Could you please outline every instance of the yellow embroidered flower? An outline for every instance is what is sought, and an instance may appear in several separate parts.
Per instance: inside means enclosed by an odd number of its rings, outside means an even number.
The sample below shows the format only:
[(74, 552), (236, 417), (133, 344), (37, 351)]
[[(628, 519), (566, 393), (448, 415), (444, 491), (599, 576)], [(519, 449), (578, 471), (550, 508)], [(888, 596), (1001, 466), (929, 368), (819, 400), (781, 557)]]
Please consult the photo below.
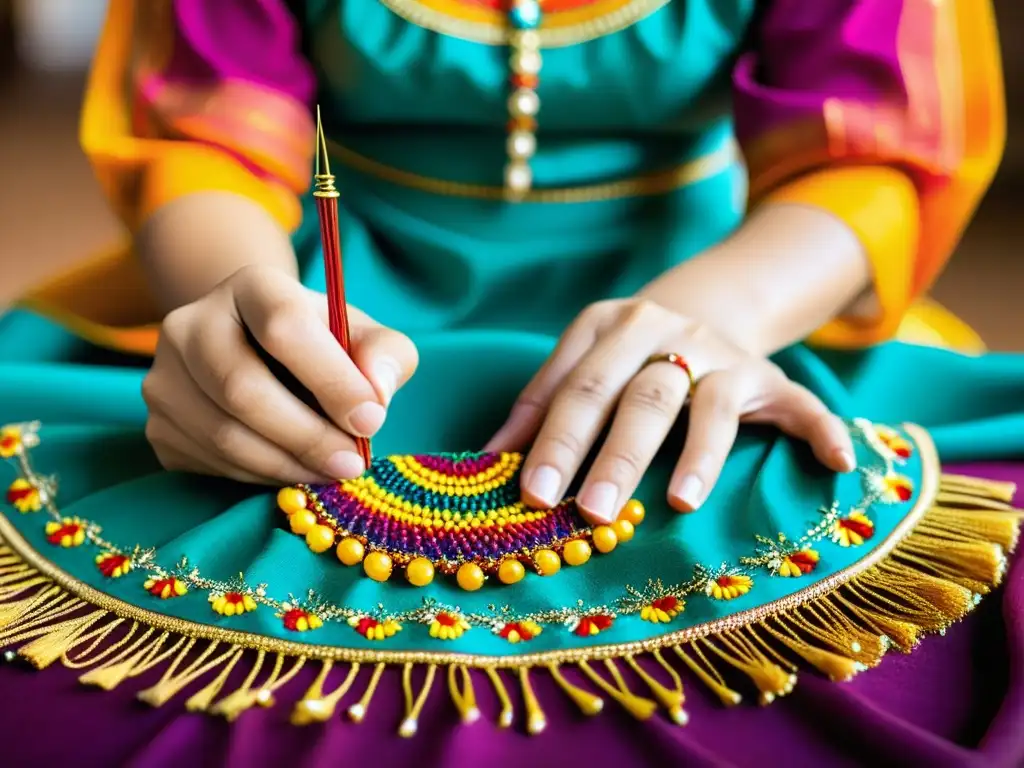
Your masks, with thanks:
[(831, 540), (843, 547), (858, 546), (862, 544), (873, 536), (874, 524), (861, 510), (854, 510), (848, 515), (835, 521)]
[(150, 578), (145, 581), (143, 586), (150, 593), (163, 599), (168, 599), (185, 595), (188, 590), (186, 585), (180, 579), (173, 577), (165, 577), (161, 578)]
[(225, 593), (211, 593), (208, 598), (212, 608), (216, 613), (227, 616), (238, 615), (256, 610), (257, 604), (250, 595), (237, 592), (227, 592)]
[(10, 458), (20, 453), (23, 445), (21, 429), (14, 426), (8, 426), (0, 429), (0, 458)]
[(38, 488), (25, 479), (19, 478), (10, 485), (7, 492), (7, 501), (21, 513), (34, 512), (39, 511), (42, 506), (42, 498)]
[(533, 621), (525, 620), (521, 621), (508, 622), (496, 627), (496, 633), (501, 637), (514, 644), (531, 640), (542, 632), (541, 626)]
[(386, 619), (382, 621), (366, 616), (355, 616), (348, 619), (348, 624), (355, 629), (355, 631), (365, 637), (366, 639), (379, 641), (394, 636), (397, 632), (401, 631), (401, 625), (391, 619)]
[(113, 552), (106, 552), (97, 556), (95, 559), (96, 564), (103, 575), (109, 578), (119, 578), (129, 572), (133, 566), (130, 558), (124, 554)]
[(887, 504), (896, 504), (909, 501), (913, 495), (914, 486), (911, 480), (905, 476), (894, 473), (878, 474), (869, 475), (869, 484), (872, 491), (877, 494), (880, 500)]
[(470, 624), (460, 614), (442, 611), (433, 615), (429, 628), (429, 633), (432, 638), (444, 640), (458, 639), (466, 631), (470, 629)]
[(649, 604), (644, 606), (641, 610), (641, 619), (653, 623), (668, 623), (685, 609), (685, 603), (675, 596), (669, 595), (654, 600)]
[(706, 589), (706, 594), (716, 600), (731, 600), (748, 593), (752, 587), (752, 580), (748, 575), (727, 573), (709, 580)]
[(888, 427), (876, 425), (876, 430), (879, 441), (894, 457), (901, 459), (907, 459), (913, 454), (913, 445), (898, 432)]
[(781, 564), (776, 574), (783, 577), (798, 577), (802, 575), (811, 573), (815, 568), (820, 559), (820, 555), (815, 550), (809, 549), (803, 550), (791, 553), (782, 558)]
[(86, 527), (84, 522), (77, 518), (64, 518), (59, 522), (53, 521), (46, 524), (45, 531), (48, 541), (52, 544), (68, 548), (80, 546), (86, 539)]
[(322, 619), (314, 613), (301, 608), (295, 607), (285, 602), (282, 606), (284, 612), (277, 615), (282, 619), (284, 627), (290, 631), (303, 632), (320, 628), (323, 624)]

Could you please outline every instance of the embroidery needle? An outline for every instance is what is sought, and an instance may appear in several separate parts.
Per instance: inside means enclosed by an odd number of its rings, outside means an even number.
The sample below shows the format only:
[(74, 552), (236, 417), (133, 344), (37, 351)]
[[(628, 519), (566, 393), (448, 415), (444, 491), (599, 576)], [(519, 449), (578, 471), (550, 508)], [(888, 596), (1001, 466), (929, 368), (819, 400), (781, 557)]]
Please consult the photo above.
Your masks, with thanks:
[[(319, 105), (316, 116), (316, 136), (317, 146), (314, 175), (314, 197), (319, 218), (329, 311), (330, 330), (346, 352), (351, 350), (350, 331), (344, 285), (342, 258), (338, 222), (338, 192), (335, 185), (335, 177), (330, 171), (326, 139), (323, 131)], [(368, 469), (371, 459), (370, 441), (364, 437), (356, 437), (358, 452)]]

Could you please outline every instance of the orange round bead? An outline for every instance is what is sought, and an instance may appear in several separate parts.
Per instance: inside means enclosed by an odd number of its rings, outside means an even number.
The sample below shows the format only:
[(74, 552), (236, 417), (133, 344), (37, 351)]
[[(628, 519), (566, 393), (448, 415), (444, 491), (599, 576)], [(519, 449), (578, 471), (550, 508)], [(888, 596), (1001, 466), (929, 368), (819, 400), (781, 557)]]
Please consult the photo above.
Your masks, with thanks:
[(633, 538), (635, 531), (634, 525), (628, 520), (624, 519), (620, 519), (615, 522), (611, 526), (619, 542), (628, 542)]
[(333, 529), (327, 526), (321, 525), (316, 525), (307, 531), (306, 536), (306, 542), (308, 547), (313, 551), (317, 553), (321, 553), (332, 547), (334, 543), (335, 534)]
[(367, 576), (376, 581), (381, 582), (387, 581), (392, 572), (393, 565), (391, 557), (385, 553), (381, 552), (372, 552), (367, 554), (363, 561), (363, 568)]
[(635, 526), (640, 524), (644, 520), (645, 514), (645, 510), (644, 506), (639, 500), (631, 499), (625, 505), (620, 512), (619, 517), (620, 520), (627, 520)]
[(604, 525), (594, 528), (592, 535), (593, 543), (594, 547), (601, 553), (608, 553), (615, 549), (619, 539), (611, 526)]
[(354, 538), (344, 538), (338, 545), (336, 549), (336, 554), (339, 560), (344, 564), (348, 566), (353, 566), (359, 564), (363, 560), (365, 553), (365, 549), (362, 543), (358, 540)]
[(291, 487), (287, 487), (282, 489), (278, 492), (277, 499), (277, 503), (280, 509), (287, 515), (291, 515), (303, 510), (307, 509), (307, 499), (306, 494), (297, 488)]
[(435, 574), (435, 570), (433, 565), (430, 560), (424, 557), (418, 557), (411, 560), (407, 565), (405, 571), (407, 580), (413, 585), (419, 587), (423, 587), (432, 582)]
[(541, 576), (547, 576), (553, 575), (559, 571), (561, 567), (561, 561), (558, 555), (554, 551), (546, 549), (542, 549), (534, 553), (534, 561)]
[(571, 566), (578, 566), (584, 564), (590, 559), (592, 552), (590, 545), (584, 540), (578, 539), (569, 542), (565, 545), (562, 555), (565, 562)]
[(474, 563), (465, 563), (457, 570), (457, 581), (460, 587), (467, 591), (475, 591), (481, 588), (485, 580), (485, 575), (482, 569)]
[(312, 511), (306, 510), (302, 510), (290, 515), (289, 520), (290, 527), (293, 533), (300, 535), (304, 535), (314, 527), (317, 523), (317, 517)]
[(498, 577), (501, 582), (505, 584), (514, 584), (521, 580), (525, 575), (525, 568), (519, 560), (511, 559), (507, 559), (501, 562), (498, 572)]

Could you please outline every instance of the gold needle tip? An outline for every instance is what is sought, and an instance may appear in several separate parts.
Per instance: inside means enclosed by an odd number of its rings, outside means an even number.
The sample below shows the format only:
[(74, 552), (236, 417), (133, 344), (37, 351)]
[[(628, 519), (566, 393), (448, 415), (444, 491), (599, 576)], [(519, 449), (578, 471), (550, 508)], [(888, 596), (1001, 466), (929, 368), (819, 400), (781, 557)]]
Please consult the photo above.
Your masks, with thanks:
[(329, 160), (326, 141), (322, 126), (320, 106), (316, 106), (316, 134), (317, 148), (315, 166), (315, 171), (316, 175), (330, 175)]

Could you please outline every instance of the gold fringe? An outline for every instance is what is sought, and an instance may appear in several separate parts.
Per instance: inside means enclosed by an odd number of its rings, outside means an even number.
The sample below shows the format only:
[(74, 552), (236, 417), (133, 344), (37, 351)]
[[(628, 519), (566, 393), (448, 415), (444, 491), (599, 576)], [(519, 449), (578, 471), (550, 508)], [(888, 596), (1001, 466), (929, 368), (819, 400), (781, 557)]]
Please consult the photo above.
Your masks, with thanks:
[[(459, 713), (461, 721), (465, 724), (471, 724), (477, 721), (481, 714), (476, 702), (475, 693), (470, 673), (466, 665), (453, 665), (448, 666), (448, 684), (450, 696)], [(462, 680), (461, 690), (458, 679), (460, 676)]]
[(424, 682), (419, 695), (414, 698), (411, 678), (413, 665), (408, 663), (403, 666), (403, 689), (405, 697), (405, 706), (406, 714), (399, 728), (399, 735), (405, 738), (412, 737), (418, 731), (418, 719), (435, 678), (437, 664), (428, 664)]
[(301, 700), (296, 704), (291, 717), (291, 723), (298, 725), (306, 725), (317, 722), (325, 722), (333, 716), (337, 705), (351, 687), (360, 669), (360, 663), (353, 663), (350, 667), (347, 675), (342, 684), (330, 694), (324, 695), (323, 690), (323, 685), (334, 664), (331, 660), (326, 660), (322, 665), (320, 673), (308, 689)]
[[(833, 589), (803, 603), (706, 636), (691, 635), (671, 647), (678, 661), (729, 707), (743, 699), (718, 669), (724, 665), (744, 674), (764, 705), (792, 690), (800, 661), (810, 665), (834, 681), (845, 681), (880, 661), (890, 647), (909, 653), (926, 633), (940, 633), (967, 613), (1003, 578), (1009, 552), (1017, 546), (1022, 513), (1009, 505), (1014, 489), (1008, 484), (944, 475), (933, 505), (886, 556)], [(297, 677), (308, 658), (258, 648), (241, 684), (220, 695), (248, 649), (234, 643), (175, 634), (91, 605), (39, 571), (8, 545), (0, 543), (0, 647), (20, 646), (16, 653), (41, 670), (59, 660), (67, 668), (84, 670), (80, 682), (107, 690), (165, 664), (161, 679), (137, 695), (141, 700), (158, 707), (210, 673), (215, 676), (185, 701), (186, 709), (235, 719), (254, 706), (273, 706), (276, 692)], [(615, 659), (600, 658), (605, 671), (598, 673), (593, 659), (574, 662), (596, 689), (642, 720), (651, 717), (660, 705), (677, 725), (687, 723), (682, 676), (657, 648), (631, 649), (626, 645), (619, 658), (648, 689), (650, 698), (631, 691)], [(548, 721), (536, 695), (530, 673), (541, 668), (584, 715), (595, 715), (604, 709), (603, 696), (568, 680), (559, 662), (543, 661), (515, 668), (525, 710), (527, 732), (542, 733)], [(351, 662), (341, 683), (328, 694), (324, 689), (336, 662), (327, 659), (291, 713), (291, 722), (299, 726), (328, 721), (353, 687), (362, 667)], [(405, 712), (398, 731), (404, 738), (414, 735), (439, 669), (428, 658), (401, 666)], [(447, 669), (447, 691), (464, 724), (481, 718), (470, 664), (454, 662)], [(500, 705), (499, 727), (512, 726), (514, 707), (497, 666), (483, 666)], [(375, 663), (361, 698), (346, 711), (353, 722), (362, 721), (385, 672), (385, 662)], [(413, 678), (417, 666), (425, 668), (422, 686), (414, 691)], [(639, 654), (646, 654), (662, 669), (643, 663)], [(265, 665), (271, 667), (261, 683), (256, 683)], [(273, 665), (267, 665), (267, 653), (274, 653)]]

